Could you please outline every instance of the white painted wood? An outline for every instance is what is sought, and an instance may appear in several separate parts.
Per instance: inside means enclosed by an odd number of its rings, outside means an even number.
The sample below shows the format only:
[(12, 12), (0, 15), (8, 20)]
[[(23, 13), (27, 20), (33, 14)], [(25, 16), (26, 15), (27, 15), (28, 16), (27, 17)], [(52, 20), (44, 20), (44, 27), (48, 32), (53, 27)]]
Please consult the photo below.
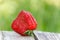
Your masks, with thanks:
[[(13, 31), (0, 31), (0, 40), (34, 40), (34, 37), (28, 36), (22, 36)], [(38, 40), (60, 40), (60, 33), (54, 33), (46, 32), (38, 31), (34, 31), (34, 34), (37, 36)]]
[(14, 32), (9, 31), (7, 32), (8, 31), (3, 31), (4, 36), (4, 40), (34, 40), (34, 38), (30, 36), (25, 36), (25, 37), (18, 34)]
[(0, 32), (0, 40), (4, 40), (2, 39), (3, 37), (2, 36), (2, 32)]
[(56, 33), (44, 32), (38, 31), (34, 31), (34, 33), (38, 39), (39, 40), (60, 40), (60, 33)]

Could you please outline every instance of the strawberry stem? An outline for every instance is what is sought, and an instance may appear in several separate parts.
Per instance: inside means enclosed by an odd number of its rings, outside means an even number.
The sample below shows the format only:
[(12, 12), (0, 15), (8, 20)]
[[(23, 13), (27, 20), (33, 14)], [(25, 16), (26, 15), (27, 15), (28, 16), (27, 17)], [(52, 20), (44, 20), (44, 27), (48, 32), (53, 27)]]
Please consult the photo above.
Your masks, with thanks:
[(23, 34), (29, 35), (27, 36), (32, 36), (33, 32), (32, 30), (28, 30)]

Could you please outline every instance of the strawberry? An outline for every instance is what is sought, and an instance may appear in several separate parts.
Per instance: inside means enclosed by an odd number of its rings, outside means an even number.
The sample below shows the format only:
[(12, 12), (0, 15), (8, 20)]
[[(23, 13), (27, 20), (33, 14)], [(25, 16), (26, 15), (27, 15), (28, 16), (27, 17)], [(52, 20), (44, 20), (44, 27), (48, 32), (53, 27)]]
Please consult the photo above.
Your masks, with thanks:
[[(24, 36), (28, 35), (32, 34), (29, 32), (32, 31), (36, 29), (37, 23), (36, 21), (30, 12), (22, 10), (17, 17), (13, 22), (12, 25), (12, 29), (18, 33)], [(29, 34), (29, 33), (30, 33), (31, 34)]]

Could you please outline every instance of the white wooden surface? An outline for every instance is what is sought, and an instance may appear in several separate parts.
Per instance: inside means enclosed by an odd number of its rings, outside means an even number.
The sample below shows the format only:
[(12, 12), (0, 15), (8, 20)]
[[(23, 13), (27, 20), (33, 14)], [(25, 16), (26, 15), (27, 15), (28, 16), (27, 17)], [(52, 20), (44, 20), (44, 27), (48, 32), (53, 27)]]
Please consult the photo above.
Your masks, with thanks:
[(0, 40), (2, 39), (2, 32), (0, 32)]
[(34, 31), (35, 35), (37, 36), (38, 40), (60, 40), (60, 33), (59, 33), (47, 32), (38, 31)]
[[(25, 37), (18, 34), (13, 31), (0, 31), (0, 40), (35, 40), (34, 37), (29, 36), (25, 36)], [(38, 40), (60, 40), (60, 33), (56, 33), (44, 32), (38, 31), (34, 31), (35, 35), (37, 35)]]
[(34, 40), (34, 38), (30, 36), (25, 36), (25, 37), (18, 34), (12, 31), (13, 32), (9, 31), (4, 31), (0, 32), (0, 40)]

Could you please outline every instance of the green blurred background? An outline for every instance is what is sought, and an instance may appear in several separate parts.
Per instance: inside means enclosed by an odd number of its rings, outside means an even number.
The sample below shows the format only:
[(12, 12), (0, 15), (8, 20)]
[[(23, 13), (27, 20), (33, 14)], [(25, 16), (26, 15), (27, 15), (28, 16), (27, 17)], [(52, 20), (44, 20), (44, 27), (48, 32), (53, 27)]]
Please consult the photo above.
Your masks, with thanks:
[(36, 19), (38, 23), (37, 30), (43, 31), (56, 32), (60, 32), (60, 0), (0, 0), (0, 30), (9, 30), (7, 31), (13, 30), (11, 28), (11, 24), (13, 20), (14, 20), (21, 10), (23, 10), (30, 11), (32, 14)]

